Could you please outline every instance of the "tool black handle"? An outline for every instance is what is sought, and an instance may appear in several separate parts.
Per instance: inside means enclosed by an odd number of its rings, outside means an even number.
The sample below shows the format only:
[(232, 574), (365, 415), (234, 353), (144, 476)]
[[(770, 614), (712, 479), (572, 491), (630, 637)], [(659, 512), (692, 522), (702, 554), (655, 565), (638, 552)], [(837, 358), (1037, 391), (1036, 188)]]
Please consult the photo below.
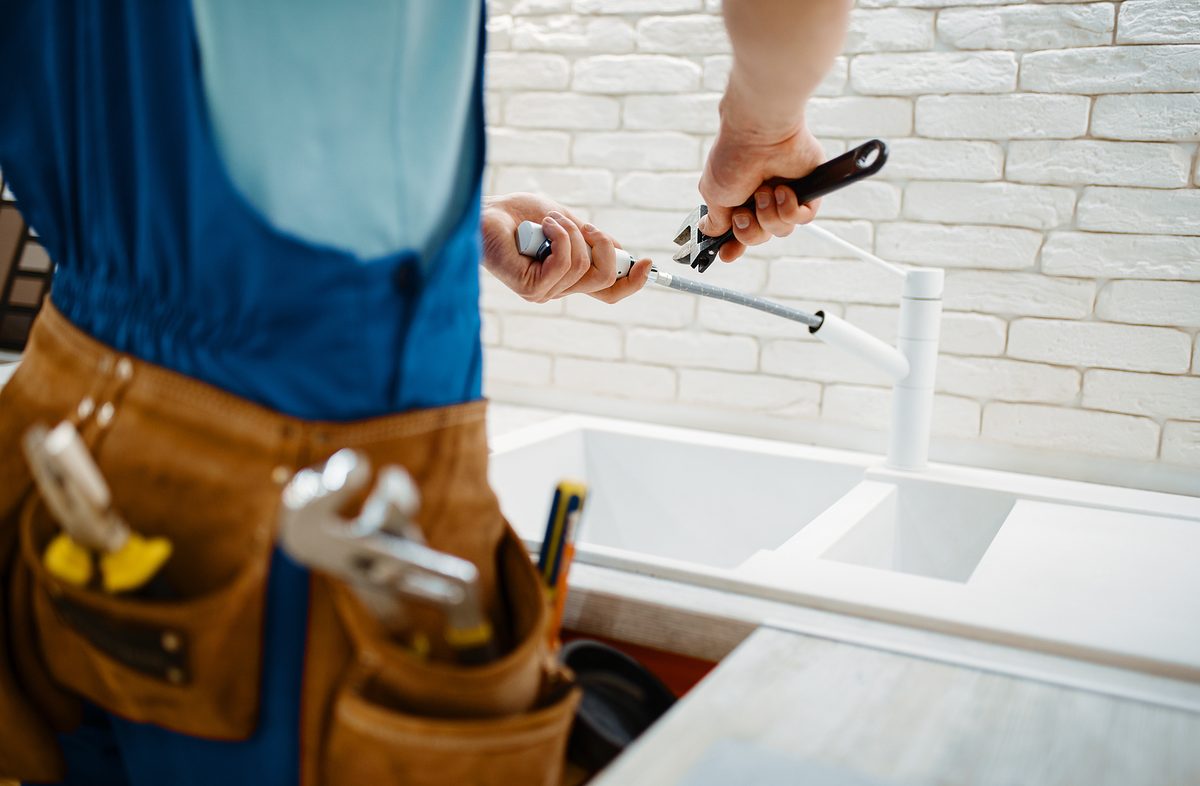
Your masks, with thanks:
[[(782, 181), (782, 185), (786, 185), (795, 192), (800, 204), (809, 202), (874, 174), (880, 170), (886, 162), (888, 155), (887, 145), (882, 140), (873, 139), (820, 165), (807, 175), (798, 179)], [(752, 211), (755, 207), (754, 196), (742, 206)]]

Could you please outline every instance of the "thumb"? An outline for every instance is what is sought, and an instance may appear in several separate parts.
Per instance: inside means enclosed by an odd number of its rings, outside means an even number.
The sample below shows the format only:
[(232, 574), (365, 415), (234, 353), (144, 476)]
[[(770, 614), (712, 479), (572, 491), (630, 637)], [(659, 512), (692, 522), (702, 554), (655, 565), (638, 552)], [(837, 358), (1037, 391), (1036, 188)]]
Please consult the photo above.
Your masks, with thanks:
[(709, 204), (707, 215), (700, 220), (698, 228), (705, 234), (711, 236), (721, 235), (731, 228), (732, 208), (724, 206)]

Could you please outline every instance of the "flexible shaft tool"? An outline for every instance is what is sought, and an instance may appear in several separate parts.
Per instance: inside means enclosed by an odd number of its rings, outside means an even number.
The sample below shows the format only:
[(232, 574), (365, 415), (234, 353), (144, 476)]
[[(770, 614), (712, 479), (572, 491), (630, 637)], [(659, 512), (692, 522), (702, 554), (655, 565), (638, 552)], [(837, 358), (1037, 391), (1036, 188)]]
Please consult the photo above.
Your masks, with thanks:
[[(820, 327), (823, 321), (821, 316), (785, 306), (766, 299), (693, 279), (670, 274), (652, 267), (647, 281), (657, 285), (701, 296), (730, 302), (804, 324), (814, 330)], [(527, 221), (519, 225), (517, 233), (518, 250), (524, 255), (543, 261), (551, 253), (551, 242), (545, 238), (540, 226), (532, 221)], [(617, 279), (628, 276), (633, 259), (624, 249), (614, 249), (617, 253)]]

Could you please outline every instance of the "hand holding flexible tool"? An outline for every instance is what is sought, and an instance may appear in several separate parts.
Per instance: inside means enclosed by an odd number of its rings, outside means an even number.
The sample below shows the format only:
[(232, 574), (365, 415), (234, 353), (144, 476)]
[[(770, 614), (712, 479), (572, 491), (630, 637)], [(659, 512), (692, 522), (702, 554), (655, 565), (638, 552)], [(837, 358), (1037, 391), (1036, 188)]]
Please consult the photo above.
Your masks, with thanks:
[(445, 613), (444, 639), (461, 662), (476, 664), (493, 660), (497, 654), (492, 628), (482, 609), (478, 587), (478, 570), (472, 562), (429, 548), (412, 519), (420, 503), (412, 478), (397, 466), (384, 467), (358, 518), (345, 520), (337, 510), (366, 485), (371, 476), (369, 460), (359, 452), (343, 448), (322, 464), (299, 471), (283, 490), (280, 537), (283, 548), (299, 562), (348, 582), (380, 622), (395, 633), (405, 626), (403, 603), (413, 601), (434, 604)]
[[(800, 204), (807, 203), (878, 172), (886, 162), (888, 153), (886, 144), (875, 138), (820, 165), (807, 175), (799, 179), (769, 183), (773, 188), (782, 185), (794, 191)], [(716, 258), (721, 246), (735, 238), (733, 228), (717, 236), (709, 236), (700, 230), (701, 221), (709, 211), (706, 205), (700, 205), (682, 223), (673, 242), (681, 247), (673, 257), (678, 262), (689, 265), (703, 274)], [(752, 195), (742, 206), (750, 210), (756, 209)]]
[[(108, 593), (125, 593), (148, 589), (172, 554), (172, 545), (168, 540), (158, 537), (146, 538), (131, 530), (113, 508), (110, 490), (76, 428), (69, 422), (62, 422), (52, 430), (36, 424), (25, 433), (23, 447), (34, 479), (49, 511), (63, 531), (53, 538), (43, 554), (43, 563), (48, 571), (60, 580), (76, 586), (86, 586), (93, 581), (95, 555), (99, 555), (100, 586)], [(158, 586), (154, 594), (162, 594), (166, 587)]]

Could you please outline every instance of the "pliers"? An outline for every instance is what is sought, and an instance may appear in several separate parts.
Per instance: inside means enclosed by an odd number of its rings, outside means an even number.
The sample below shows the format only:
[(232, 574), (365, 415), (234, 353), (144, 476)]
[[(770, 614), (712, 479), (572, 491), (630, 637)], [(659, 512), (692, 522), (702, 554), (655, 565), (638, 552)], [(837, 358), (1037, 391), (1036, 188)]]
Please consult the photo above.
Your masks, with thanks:
[[(887, 145), (881, 140), (873, 139), (822, 164), (802, 178), (772, 182), (767, 185), (785, 185), (795, 192), (800, 204), (804, 204), (878, 172), (886, 162), (888, 155)], [(707, 206), (702, 204), (691, 212), (679, 228), (674, 242), (681, 247), (672, 257), (677, 262), (689, 265), (702, 274), (717, 257), (720, 247), (735, 237), (732, 228), (718, 236), (705, 235), (699, 228), (700, 221), (708, 212)], [(753, 196), (741, 206), (754, 211), (755, 205)]]

